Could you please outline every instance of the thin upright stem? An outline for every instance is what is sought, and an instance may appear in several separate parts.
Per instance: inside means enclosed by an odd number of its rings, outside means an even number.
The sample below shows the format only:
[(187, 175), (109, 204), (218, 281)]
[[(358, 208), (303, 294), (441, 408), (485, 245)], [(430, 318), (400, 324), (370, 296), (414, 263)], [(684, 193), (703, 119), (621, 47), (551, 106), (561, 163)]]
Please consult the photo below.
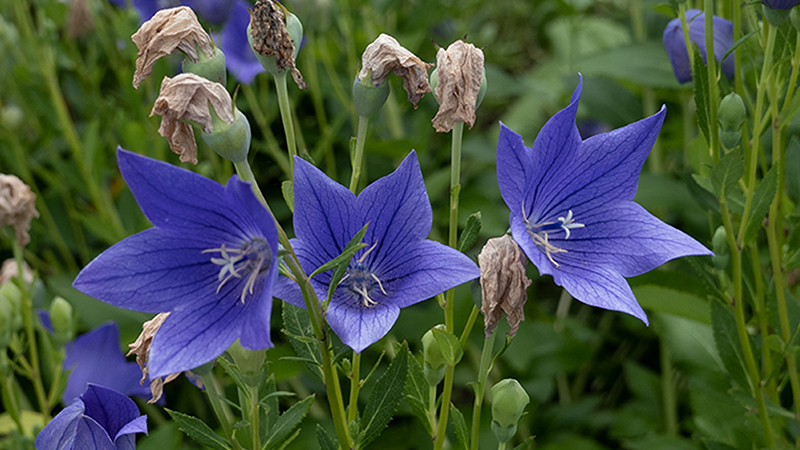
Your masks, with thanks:
[[(457, 122), (452, 129), (451, 165), (450, 201), (449, 218), (449, 224), (448, 245), (453, 248), (457, 247), (458, 232), (457, 227), (457, 223), (459, 207), (461, 156), (464, 122)], [(454, 298), (454, 289), (450, 289), (446, 294), (445, 317), (445, 325), (448, 332), (454, 333), (454, 322), (453, 318)]]
[(253, 450), (260, 450), (260, 427), (259, 404), (259, 390), (257, 385), (250, 385), (250, 420), (253, 448)]
[(662, 378), (662, 386), (663, 408), (665, 420), (665, 429), (668, 435), (678, 435), (678, 408), (675, 390), (675, 378), (671, 360), (669, 354), (663, 340), (660, 340), (660, 354)]
[(429, 397), (428, 416), (430, 423), (432, 432), (435, 435), (437, 429), (436, 408), (437, 391), (436, 386), (429, 386)]
[(718, 113), (719, 97), (719, 90), (717, 81), (716, 60), (714, 56), (714, 47), (715, 49), (713, 30), (713, 0), (704, 0), (704, 10), (707, 12), (704, 14), (705, 24), (705, 41), (708, 57), (706, 58), (708, 79), (709, 116), (710, 154), (715, 165), (720, 159), (719, 151), (720, 149), (719, 140)]
[[(0, 383), (2, 383), (2, 397), (7, 400), (3, 402), (4, 405), (9, 407), (8, 413), (11, 418), (17, 427), (17, 431), (22, 435), (26, 432), (22, 424), (20, 407), (17, 397), (17, 390), (13, 387), (14, 378), (11, 373), (7, 374), (3, 371), (0, 371)], [(0, 352), (0, 363), (4, 366), (10, 365), (9, 364), (7, 352), (4, 350)]]
[(266, 150), (279, 166), (287, 177), (291, 178), (291, 170), (289, 158), (281, 152), (267, 121), (267, 118), (260, 106), (255, 93), (251, 85), (242, 85), (241, 90), (244, 94), (245, 98), (252, 113), (267, 142), (265, 146)]
[(350, 376), (351, 380), (350, 393), (350, 397), (348, 407), (348, 424), (356, 419), (358, 407), (357, 404), (360, 385), (360, 354), (354, 350), (352, 357), (352, 368)]
[(238, 441), (233, 434), (231, 423), (231, 419), (223, 406), (219, 393), (215, 377), (213, 375), (213, 370), (209, 370), (208, 373), (201, 375), (205, 389), (213, 410), (221, 425), (226, 436), (235, 450), (243, 450)]
[(482, 404), (485, 394), (486, 383), (490, 369), (492, 360), (493, 350), (496, 334), (493, 330), (489, 336), (485, 338), (481, 356), (478, 374), (478, 379), (475, 388), (475, 396), (473, 409), (472, 424), (470, 442), (470, 450), (477, 450), (479, 439), (481, 415)]
[(442, 402), (440, 410), (438, 427), (436, 431), (434, 446), (434, 450), (442, 450), (446, 434), (447, 422), (452, 391), (454, 374), (454, 365), (447, 365), (444, 379), (444, 383), (442, 397)]
[(369, 121), (369, 117), (365, 116), (359, 115), (359, 119), (355, 153), (353, 156), (352, 167), (352, 171), (349, 190), (355, 194), (357, 190), (363, 165), (364, 148), (365, 144)]
[(279, 74), (274, 76), (282, 121), (285, 133), (291, 172), (290, 179), (293, 179), (294, 169), (294, 156), (298, 155), (292, 113), (288, 95), (287, 84), (287, 75), (288, 71), (284, 71)]

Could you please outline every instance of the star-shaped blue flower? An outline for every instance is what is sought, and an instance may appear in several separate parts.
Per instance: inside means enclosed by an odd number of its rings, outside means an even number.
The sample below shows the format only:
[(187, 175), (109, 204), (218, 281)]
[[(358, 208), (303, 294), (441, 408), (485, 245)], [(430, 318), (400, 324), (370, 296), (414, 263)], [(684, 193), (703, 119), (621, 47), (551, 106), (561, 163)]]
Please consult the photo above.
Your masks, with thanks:
[[(291, 241), (303, 268), (309, 273), (340, 254), (351, 239), (364, 225), (369, 224), (362, 242), (368, 245), (355, 254), (345, 275), (336, 289), (326, 312), (327, 322), (343, 342), (359, 353), (387, 334), (399, 316), (400, 309), (430, 298), (448, 289), (480, 276), (480, 270), (470, 258), (451, 248), (427, 239), (432, 223), (432, 211), (416, 155), (413, 151), (393, 173), (372, 183), (357, 196), (302, 159), (295, 157), (294, 206), (294, 228), (297, 238)], [(302, 308), (304, 304), (300, 290), (294, 282), (282, 277), (276, 287), (275, 296)], [(332, 270), (313, 277), (311, 282), (322, 300), (326, 297)]]
[(64, 409), (40, 432), (35, 441), (35, 449), (40, 450), (135, 450), (135, 433), (147, 433), (146, 415), (140, 416), (136, 404), (126, 396), (115, 391), (98, 385), (89, 384), (85, 392), (70, 405)]
[(587, 304), (628, 313), (647, 323), (646, 315), (638, 303), (625, 279), (651, 270), (669, 260), (686, 255), (711, 255), (710, 251), (686, 234), (662, 222), (633, 201), (641, 168), (654, 143), (666, 112), (664, 108), (657, 114), (619, 129), (582, 140), (574, 123), (581, 91), (580, 82), (572, 96), (570, 105), (556, 114), (544, 125), (531, 148), (525, 147), (521, 136), (502, 125), (497, 148), (497, 176), (502, 196), (511, 211), (510, 222), (513, 237), (541, 274), (549, 274), (575, 298)]
[(149, 376), (156, 378), (191, 369), (215, 359), (238, 338), (244, 348), (256, 350), (272, 346), (269, 331), (273, 284), (277, 275), (277, 232), (273, 218), (256, 198), (249, 183), (242, 182), (235, 175), (225, 186), (183, 169), (118, 149), (119, 167), (140, 207), (155, 227), (125, 239), (104, 252), (83, 269), (73, 284), (78, 290), (115, 306), (149, 313), (172, 312), (157, 332), (150, 349)]
[(126, 396), (137, 396), (149, 401), (150, 397), (149, 382), (145, 384), (140, 383), (142, 376), (139, 366), (134, 362), (128, 362), (121, 351), (119, 329), (116, 323), (110, 322), (98, 327), (89, 332), (82, 335), (66, 345), (66, 354), (63, 364), (64, 371), (70, 371), (66, 387), (62, 396), (63, 401), (66, 405), (79, 396), (86, 390), (87, 384), (92, 383), (115, 390)]

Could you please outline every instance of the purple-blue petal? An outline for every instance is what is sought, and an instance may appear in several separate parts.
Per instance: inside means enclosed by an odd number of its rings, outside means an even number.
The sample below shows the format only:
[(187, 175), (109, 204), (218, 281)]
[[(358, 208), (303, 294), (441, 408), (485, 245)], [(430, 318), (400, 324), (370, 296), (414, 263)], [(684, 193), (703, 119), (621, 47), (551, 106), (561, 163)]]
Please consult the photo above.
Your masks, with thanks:
[(138, 409), (136, 405), (130, 398), (116, 391), (97, 385), (89, 384), (86, 390), (80, 397), (85, 406), (85, 415), (93, 419), (111, 436), (117, 437), (118, 433), (130, 422), (140, 417)]
[(182, 3), (187, 6), (193, 9), (200, 17), (209, 22), (216, 25), (222, 24), (226, 22), (231, 14), (234, 2), (230, 0), (183, 0)]
[(381, 303), (379, 296), (377, 307), (365, 307), (359, 302), (336, 302), (332, 301), (326, 314), (326, 318), (331, 328), (342, 341), (346, 345), (359, 353), (387, 334), (398, 318), (400, 310), (398, 306), (388, 302)]
[[(691, 67), (682, 30), (680, 17), (670, 21), (664, 31), (662, 38), (663, 43), (677, 80), (682, 84), (692, 80)], [(733, 52), (723, 61), (722, 59), (734, 43), (733, 34), (733, 26), (731, 22), (725, 19), (714, 16), (713, 21), (714, 53), (716, 60), (722, 63), (722, 70), (726, 77), (730, 79), (734, 76), (735, 69)], [(689, 29), (690, 41), (698, 46), (704, 61), (707, 61), (705, 39), (705, 19), (702, 11), (692, 9), (686, 11), (686, 18)]]
[(80, 421), (84, 411), (84, 403), (78, 399), (58, 413), (37, 436), (35, 442), (35, 448), (38, 450), (62, 449), (67, 450), (74, 448), (75, 438), (79, 421)]
[(84, 416), (78, 421), (76, 432), (74, 445), (70, 450), (118, 450), (111, 438), (103, 427), (90, 417)]
[(775, 10), (787, 10), (792, 8), (800, 4), (800, 0), (763, 0), (763, 3), (768, 7)]
[(589, 265), (576, 265), (569, 261), (565, 261), (560, 268), (553, 273), (554, 282), (558, 285), (563, 287), (576, 299), (588, 305), (626, 313), (638, 318), (646, 324), (649, 323), (646, 314), (636, 300), (630, 287), (622, 275), (607, 268)]
[(251, 84), (257, 75), (265, 71), (248, 42), (246, 29), (250, 21), (250, 14), (248, 10), (248, 4), (242, 0), (238, 0), (233, 7), (229, 19), (219, 35), (215, 35), (215, 39), (222, 49), (226, 56), (226, 65), (228, 69), (241, 84)]

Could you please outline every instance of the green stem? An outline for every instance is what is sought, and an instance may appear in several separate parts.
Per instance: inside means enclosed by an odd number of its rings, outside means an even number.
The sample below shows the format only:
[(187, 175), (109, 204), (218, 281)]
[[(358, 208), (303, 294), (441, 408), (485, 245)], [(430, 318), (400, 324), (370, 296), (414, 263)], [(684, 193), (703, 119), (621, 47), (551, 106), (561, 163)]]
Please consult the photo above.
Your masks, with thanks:
[(352, 360), (352, 370), (350, 376), (351, 379), (350, 396), (348, 408), (348, 414), (347, 418), (349, 423), (356, 419), (358, 407), (357, 403), (360, 386), (360, 353), (353, 351)]
[(479, 314), (480, 310), (476, 305), (473, 305), (471, 312), (460, 338), (460, 343), (462, 347), (466, 347), (467, 341), (468, 338)]
[(276, 140), (269, 126), (266, 116), (260, 106), (252, 86), (248, 85), (242, 85), (241, 90), (244, 95), (252, 113), (267, 142), (265, 148), (272, 158), (280, 167), (286, 176), (290, 178), (292, 173), (288, 157), (281, 152)]
[(689, 33), (689, 25), (686, 18), (686, 6), (685, 2), (679, 2), (679, 11), (678, 15), (680, 19), (685, 44), (687, 48), (687, 54), (691, 65), (694, 60), (693, 57), (693, 48), (691, 44)]
[(481, 356), (478, 374), (478, 379), (475, 388), (475, 397), (473, 411), (470, 444), (470, 450), (477, 450), (478, 448), (482, 403), (485, 396), (486, 383), (491, 366), (494, 345), (496, 334), (493, 330), (489, 336), (485, 338)]
[[(760, 261), (760, 257), (757, 243), (754, 241), (749, 244), (756, 291), (754, 302), (758, 319), (759, 329), (762, 342), (766, 342), (770, 332), (768, 321), (765, 299), (765, 295), (762, 271)], [(777, 389), (776, 377), (770, 375), (772, 364), (771, 352), (767, 346), (762, 346), (762, 376), (766, 378), (767, 386), (767, 391), (771, 400), (776, 403), (779, 403), (779, 395)]]
[(349, 190), (355, 194), (357, 190), (363, 165), (364, 148), (365, 144), (369, 121), (368, 116), (359, 116), (358, 128), (355, 152), (352, 163), (352, 172)]
[(436, 390), (436, 386), (429, 386), (429, 400), (428, 415), (431, 427), (432, 433), (436, 433), (437, 428), (436, 411), (436, 397), (437, 399)]
[(662, 384), (663, 406), (665, 421), (665, 427), (667, 434), (675, 436), (678, 435), (678, 408), (675, 390), (675, 378), (671, 360), (668, 352), (663, 340), (660, 340), (660, 353), (662, 377)]
[(3, 404), (8, 410), (9, 415), (17, 426), (17, 430), (21, 435), (25, 435), (25, 430), (22, 424), (19, 405), (17, 399), (17, 392), (12, 386), (14, 378), (9, 370), (9, 376), (6, 376), (6, 369), (10, 364), (7, 352), (4, 348), (0, 353), (0, 383), (2, 383), (2, 393), (4, 401)]
[(786, 96), (784, 102), (783, 109), (787, 108), (791, 101), (795, 92), (797, 79), (800, 72), (800, 33), (797, 33), (795, 46), (791, 60), (792, 70), (790, 77)]
[[(458, 229), (457, 231), (460, 188), (461, 154), (464, 122), (457, 122), (454, 126), (452, 132), (451, 159), (450, 207), (449, 212), (449, 224), (448, 245), (453, 248), (457, 248)], [(447, 300), (445, 306), (445, 324), (448, 332), (454, 333), (454, 321), (453, 317), (454, 301), (454, 289), (450, 289), (447, 293)]]
[(751, 390), (756, 399), (760, 421), (769, 447), (774, 448), (775, 442), (765, 404), (759, 375), (747, 332), (744, 311), (744, 303), (742, 281), (742, 271), (741, 252), (735, 240), (727, 201), (724, 197), (720, 199), (721, 212), (731, 256), (732, 268), (732, 280), (734, 287), (734, 295), (731, 301), (734, 307), (735, 317), (740, 344), (744, 354), (746, 368), (752, 383)]
[(707, 63), (709, 106), (709, 118), (710, 152), (712, 159), (715, 164), (719, 161), (720, 157), (719, 152), (720, 147), (719, 142), (718, 111), (719, 101), (719, 97), (716, 66), (716, 60), (714, 56), (713, 15), (713, 0), (704, 0), (704, 10), (708, 13), (704, 14), (705, 24), (705, 40), (708, 58), (706, 58)]
[(224, 431), (225, 435), (233, 446), (234, 450), (242, 450), (242, 448), (238, 441), (233, 434), (232, 428), (230, 424), (231, 420), (227, 412), (223, 406), (219, 393), (216, 381), (213, 375), (213, 371), (211, 369), (209, 372), (201, 376), (207, 394), (213, 410)]
[(507, 442), (498, 442), (498, 450), (506, 450), (507, 446)]
[(446, 434), (447, 422), (452, 391), (454, 374), (454, 365), (447, 365), (445, 374), (442, 398), (442, 402), (440, 411), (438, 427), (436, 433), (434, 445), (434, 450), (442, 450)]
[(286, 142), (288, 151), (291, 174), (290, 179), (293, 179), (294, 167), (294, 158), (297, 154), (297, 150), (295, 133), (287, 87), (287, 76), (288, 70), (274, 76), (275, 81), (282, 121), (286, 137)]
[(260, 429), (259, 406), (259, 391), (258, 386), (250, 385), (250, 420), (253, 446), (253, 450), (261, 450), (260, 441)]

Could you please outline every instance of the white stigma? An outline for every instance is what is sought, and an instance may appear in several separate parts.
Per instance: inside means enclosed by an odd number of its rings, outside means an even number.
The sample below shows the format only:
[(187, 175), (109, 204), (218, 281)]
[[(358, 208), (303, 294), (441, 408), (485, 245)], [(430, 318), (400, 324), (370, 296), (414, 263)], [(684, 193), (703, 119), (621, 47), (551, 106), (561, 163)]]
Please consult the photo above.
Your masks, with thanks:
[(525, 212), (524, 201), (522, 204), (522, 215), (526, 228), (534, 243), (538, 247), (544, 252), (550, 262), (556, 267), (561, 266), (553, 258), (553, 254), (563, 253), (567, 253), (567, 250), (555, 246), (549, 242), (549, 233), (553, 233), (561, 231), (565, 233), (564, 240), (569, 239), (572, 230), (586, 227), (585, 224), (579, 223), (574, 221), (572, 210), (568, 210), (566, 217), (557, 217), (558, 224), (555, 222), (544, 222), (535, 224), (531, 224)]
[(247, 295), (253, 295), (258, 275), (264, 271), (272, 257), (272, 253), (268, 243), (262, 239), (255, 238), (247, 242), (240, 248), (227, 249), (224, 243), (218, 248), (204, 250), (202, 253), (216, 252), (220, 253), (221, 258), (210, 258), (211, 263), (221, 266), (218, 277), (219, 283), (215, 293), (220, 293), (221, 288), (232, 278), (242, 278), (243, 274), (248, 276), (239, 299), (244, 303)]

